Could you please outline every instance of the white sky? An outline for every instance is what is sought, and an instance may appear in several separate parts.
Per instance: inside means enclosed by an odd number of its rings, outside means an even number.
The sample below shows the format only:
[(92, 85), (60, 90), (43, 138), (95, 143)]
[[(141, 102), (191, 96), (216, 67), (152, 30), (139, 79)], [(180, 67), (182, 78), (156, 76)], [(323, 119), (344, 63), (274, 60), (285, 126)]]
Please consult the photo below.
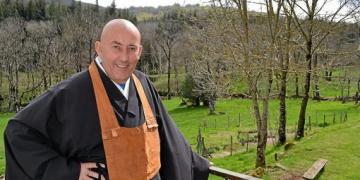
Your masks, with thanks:
[[(192, 4), (203, 4), (202, 2), (205, 0), (115, 0), (115, 2), (117, 6), (117, 8), (127, 8), (131, 6), (151, 6), (155, 7), (159, 6), (172, 5), (175, 3), (177, 3), (181, 5)], [(110, 5), (112, 2), (112, 0), (98, 0), (100, 6), (104, 6), (105, 7), (110, 6)], [(83, 2), (95, 4), (96, 0), (80, 0)], [(78, 0), (75, 1), (81, 1), (79, 0)]]

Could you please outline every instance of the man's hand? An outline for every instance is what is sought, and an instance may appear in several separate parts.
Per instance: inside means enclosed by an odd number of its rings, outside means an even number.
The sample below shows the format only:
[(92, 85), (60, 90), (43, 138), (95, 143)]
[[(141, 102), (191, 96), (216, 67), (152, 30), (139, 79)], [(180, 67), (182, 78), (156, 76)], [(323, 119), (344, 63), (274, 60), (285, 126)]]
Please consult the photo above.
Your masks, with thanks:
[[(80, 169), (80, 173), (79, 180), (93, 180), (93, 178), (97, 179), (99, 178), (99, 174), (98, 173), (91, 170), (93, 168), (97, 168), (96, 163), (86, 162), (88, 163), (80, 163), (81, 167)], [(101, 174), (101, 180), (105, 180), (105, 179)], [(103, 164), (99, 164), (103, 167), (105, 167), (105, 165)]]

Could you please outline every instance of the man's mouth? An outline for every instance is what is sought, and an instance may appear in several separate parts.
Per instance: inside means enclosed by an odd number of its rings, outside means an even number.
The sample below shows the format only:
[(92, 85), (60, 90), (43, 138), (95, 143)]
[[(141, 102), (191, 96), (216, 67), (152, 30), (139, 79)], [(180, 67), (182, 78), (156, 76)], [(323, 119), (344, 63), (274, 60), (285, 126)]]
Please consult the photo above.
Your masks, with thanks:
[(116, 67), (121, 68), (126, 68), (130, 65), (119, 64), (116, 64)]

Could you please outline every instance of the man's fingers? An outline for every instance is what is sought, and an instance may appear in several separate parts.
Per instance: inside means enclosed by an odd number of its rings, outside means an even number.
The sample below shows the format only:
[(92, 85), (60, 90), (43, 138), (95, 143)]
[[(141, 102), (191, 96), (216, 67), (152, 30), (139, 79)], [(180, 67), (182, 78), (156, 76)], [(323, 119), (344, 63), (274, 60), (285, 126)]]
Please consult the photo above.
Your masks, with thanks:
[(96, 163), (84, 163), (84, 167), (88, 169), (93, 168), (97, 168)]
[(87, 174), (87, 176), (92, 177), (97, 179), (99, 176), (100, 175), (96, 172), (89, 170)]
[(101, 176), (101, 180), (105, 180), (104, 176), (102, 174)]
[(101, 163), (99, 163), (102, 168), (105, 168), (105, 165)]
[(92, 180), (94, 179), (88, 176), (82, 176), (84, 177), (80, 177), (79, 180)]

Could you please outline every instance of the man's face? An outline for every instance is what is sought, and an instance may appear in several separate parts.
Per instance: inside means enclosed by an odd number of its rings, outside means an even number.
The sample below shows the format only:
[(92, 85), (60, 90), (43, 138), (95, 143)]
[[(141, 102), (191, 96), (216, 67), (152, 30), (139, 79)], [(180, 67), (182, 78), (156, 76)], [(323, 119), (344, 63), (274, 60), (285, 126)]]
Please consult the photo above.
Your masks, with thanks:
[(96, 42), (96, 50), (99, 56), (102, 60), (102, 64), (107, 74), (111, 79), (117, 83), (125, 83), (134, 71), (141, 54), (142, 50), (140, 43), (140, 35), (132, 30), (122, 27), (113, 27), (102, 37), (101, 42)]

